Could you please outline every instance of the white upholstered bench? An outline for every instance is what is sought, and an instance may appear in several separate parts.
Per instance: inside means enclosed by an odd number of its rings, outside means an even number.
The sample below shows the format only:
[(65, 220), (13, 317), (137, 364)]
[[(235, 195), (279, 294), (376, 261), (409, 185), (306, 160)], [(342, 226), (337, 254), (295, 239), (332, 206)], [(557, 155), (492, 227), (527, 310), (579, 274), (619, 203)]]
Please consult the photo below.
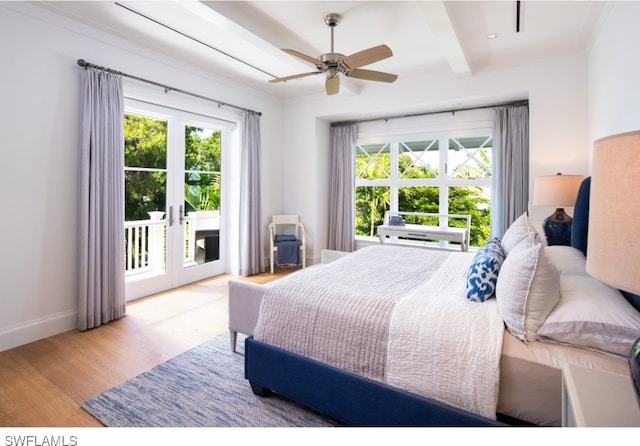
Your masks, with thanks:
[[(229, 280), (228, 284), (229, 300), (228, 304), (229, 318), (229, 322), (228, 326), (230, 331), (231, 351), (236, 352), (237, 334), (240, 333), (248, 335), (252, 335), (258, 320), (260, 306), (262, 298), (271, 285), (278, 281), (269, 282), (265, 284), (258, 284), (250, 282), (237, 280)], [(347, 252), (336, 251), (332, 250), (323, 250), (321, 254), (321, 263), (329, 263), (348, 254)]]

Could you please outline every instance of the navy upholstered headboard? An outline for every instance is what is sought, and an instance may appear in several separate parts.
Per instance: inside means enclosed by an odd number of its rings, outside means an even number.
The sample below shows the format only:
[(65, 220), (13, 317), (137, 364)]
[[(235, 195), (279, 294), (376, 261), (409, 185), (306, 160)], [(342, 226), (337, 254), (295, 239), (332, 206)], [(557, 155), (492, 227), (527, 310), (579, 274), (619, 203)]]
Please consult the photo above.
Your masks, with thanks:
[(571, 246), (581, 250), (586, 256), (587, 250), (588, 229), (589, 211), (590, 191), (591, 177), (587, 177), (583, 181), (579, 189), (574, 209), (574, 213), (571, 231)]
[[(574, 209), (574, 213), (572, 225), (571, 240), (571, 246), (581, 250), (587, 256), (588, 227), (591, 177), (587, 177), (582, 183), (579, 190)], [(621, 290), (626, 299), (640, 312), (640, 296)]]

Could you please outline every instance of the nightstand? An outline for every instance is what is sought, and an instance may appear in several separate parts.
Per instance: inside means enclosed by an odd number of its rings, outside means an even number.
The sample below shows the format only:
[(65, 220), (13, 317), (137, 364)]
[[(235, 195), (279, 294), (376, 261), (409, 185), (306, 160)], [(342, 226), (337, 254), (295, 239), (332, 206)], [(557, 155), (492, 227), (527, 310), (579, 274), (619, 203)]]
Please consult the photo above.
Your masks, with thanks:
[(567, 364), (563, 367), (562, 398), (562, 425), (568, 427), (640, 427), (640, 409), (630, 377)]

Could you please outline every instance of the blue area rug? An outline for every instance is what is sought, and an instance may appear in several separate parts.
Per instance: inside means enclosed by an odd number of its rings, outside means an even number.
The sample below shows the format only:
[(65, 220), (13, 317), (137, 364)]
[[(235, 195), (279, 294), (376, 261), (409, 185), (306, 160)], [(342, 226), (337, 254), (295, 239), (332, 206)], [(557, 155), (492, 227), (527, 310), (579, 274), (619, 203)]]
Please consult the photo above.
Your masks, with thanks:
[(267, 398), (260, 398), (252, 393), (249, 383), (244, 378), (244, 338), (238, 340), (238, 353), (231, 353), (229, 346), (229, 334), (223, 334), (156, 367), (83, 403), (82, 407), (107, 426), (114, 427), (316, 427), (337, 425), (332, 420), (294, 403), (274, 395)]

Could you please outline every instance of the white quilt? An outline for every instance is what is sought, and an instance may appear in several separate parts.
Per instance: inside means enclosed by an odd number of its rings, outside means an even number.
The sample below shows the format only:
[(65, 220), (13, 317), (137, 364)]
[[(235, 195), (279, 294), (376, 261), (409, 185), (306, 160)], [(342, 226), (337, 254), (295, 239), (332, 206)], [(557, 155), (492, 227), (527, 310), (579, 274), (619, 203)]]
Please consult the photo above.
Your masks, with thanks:
[(462, 259), (457, 256), (448, 258), (437, 272), (421, 285), (396, 302), (390, 323), (386, 370), (386, 380), (388, 384), (446, 403), (495, 420), (499, 388), (500, 360), (505, 323), (498, 312), (495, 298), (478, 304), (464, 298), (467, 272), (472, 257), (466, 256)]

